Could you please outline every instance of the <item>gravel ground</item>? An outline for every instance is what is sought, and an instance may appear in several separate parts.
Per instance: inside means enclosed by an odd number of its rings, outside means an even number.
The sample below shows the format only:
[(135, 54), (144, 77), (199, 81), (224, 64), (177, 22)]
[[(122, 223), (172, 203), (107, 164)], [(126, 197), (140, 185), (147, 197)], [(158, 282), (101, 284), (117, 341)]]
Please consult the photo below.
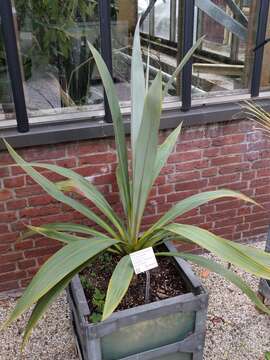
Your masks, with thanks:
[[(195, 272), (201, 276), (203, 284), (208, 290), (210, 294), (209, 303), (206, 341), (204, 355), (204, 360), (264, 360), (264, 353), (270, 350), (270, 317), (258, 312), (248, 298), (237, 288), (233, 285), (214, 273), (207, 273), (207, 271), (199, 269), (194, 266)], [(232, 270), (236, 271), (252, 288), (252, 289), (257, 292), (259, 280), (252, 276), (236, 269), (232, 266)], [(261, 242), (251, 245), (264, 249), (265, 243)], [(206, 257), (218, 261), (213, 255), (208, 254)]]
[[(77, 360), (76, 351), (73, 335), (70, 327), (69, 310), (65, 293), (57, 299), (57, 301), (53, 304), (52, 304), (49, 310), (33, 332), (32, 336), (22, 355), (20, 356), (21, 333), (23, 332), (24, 325), (27, 318), (27, 314), (6, 330), (0, 333), (0, 360)], [(7, 318), (7, 314), (9, 314), (11, 309), (15, 304), (14, 298), (7, 300), (0, 300), (0, 323)]]
[[(206, 342), (204, 360), (263, 360), (265, 352), (270, 350), (270, 317), (259, 313), (245, 296), (232, 285), (224, 280), (219, 276), (201, 269), (194, 267), (195, 271), (200, 275), (205, 286), (210, 291), (210, 299), (208, 315)], [(77, 360), (74, 341), (69, 319), (69, 310), (64, 293), (52, 306), (33, 334), (21, 358), (19, 354), (19, 347), (21, 339), (21, 335), (26, 316), (7, 330), (0, 333), (0, 360)], [(13, 298), (8, 300), (0, 300), (0, 324), (5, 319), (15, 303)], [(238, 274), (242, 275), (255, 291), (258, 285), (258, 280), (237, 270)], [(263, 249), (265, 243), (259, 243), (255, 245)], [(207, 257), (215, 258), (208, 254)]]

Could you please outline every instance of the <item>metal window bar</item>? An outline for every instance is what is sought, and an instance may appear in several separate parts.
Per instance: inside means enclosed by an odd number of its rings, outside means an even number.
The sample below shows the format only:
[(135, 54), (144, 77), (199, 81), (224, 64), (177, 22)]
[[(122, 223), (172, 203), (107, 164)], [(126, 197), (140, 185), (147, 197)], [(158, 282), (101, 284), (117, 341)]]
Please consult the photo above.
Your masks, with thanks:
[[(100, 25), (101, 47), (101, 54), (104, 60), (112, 77), (113, 77), (112, 51), (111, 25), (111, 12), (110, 1), (104, 0), (99, 0), (99, 7)], [(107, 97), (104, 89), (104, 98), (105, 120), (106, 122), (111, 123), (112, 119), (110, 110)]]
[(175, 42), (176, 42), (176, 20), (177, 16), (176, 12), (177, 8), (176, 1), (178, 0), (170, 0), (170, 41)]
[(259, 46), (264, 43), (266, 35), (268, 18), (269, 9), (270, 1), (268, 0), (260, 0), (259, 7), (258, 23), (257, 27), (256, 44), (252, 75), (251, 86), (251, 97), (258, 97), (260, 90), (261, 78), (263, 59), (264, 50), (264, 46)]
[[(194, 0), (184, 0), (184, 20), (183, 33), (184, 37), (183, 42), (183, 49), (182, 54), (184, 57), (193, 44), (194, 22), (194, 16), (195, 4)], [(192, 59), (183, 67), (182, 76), (182, 84), (181, 88), (182, 98), (182, 106), (181, 110), (186, 111), (190, 110), (191, 106), (192, 79)]]
[(24, 133), (29, 131), (29, 124), (26, 106), (23, 84), (23, 79), (22, 75), (18, 49), (17, 42), (15, 25), (13, 16), (12, 5), (10, 0), (0, 0), (0, 7), (1, 25), (8, 68), (13, 96), (13, 99), (15, 107), (18, 133)]

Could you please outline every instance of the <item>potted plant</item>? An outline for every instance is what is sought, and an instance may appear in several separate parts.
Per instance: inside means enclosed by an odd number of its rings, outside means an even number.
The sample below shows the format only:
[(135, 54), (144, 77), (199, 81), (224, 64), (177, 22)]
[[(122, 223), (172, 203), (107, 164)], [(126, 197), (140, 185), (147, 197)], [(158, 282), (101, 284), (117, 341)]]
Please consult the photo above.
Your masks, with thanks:
[[(178, 252), (169, 245), (164, 248), (169, 240), (190, 242), (198, 245), (225, 260), (257, 276), (270, 279), (270, 255), (262, 251), (226, 240), (199, 227), (171, 222), (181, 215), (211, 200), (227, 197), (232, 197), (255, 203), (244, 195), (230, 190), (203, 192), (183, 200), (175, 205), (146, 231), (141, 232), (141, 223), (149, 194), (155, 181), (172, 150), (180, 132), (181, 125), (171, 133), (163, 144), (158, 145), (159, 126), (163, 99), (175, 78), (201, 41), (198, 41), (185, 57), (163, 90), (162, 76), (160, 71), (148, 87), (148, 68), (144, 80), (144, 67), (141, 56), (139, 29), (138, 24), (134, 36), (131, 91), (132, 98), (131, 133), (132, 165), (129, 172), (127, 147), (125, 140), (124, 125), (113, 81), (105, 64), (100, 55), (93, 46), (89, 44), (105, 88), (112, 115), (118, 159), (119, 163), (116, 172), (116, 176), (124, 215), (120, 216), (115, 212), (105, 198), (88, 180), (71, 170), (51, 164), (30, 163), (21, 158), (9, 144), (5, 143), (10, 154), (19, 166), (51, 196), (74, 209), (96, 224), (98, 228), (72, 223), (55, 223), (38, 227), (28, 226), (30, 231), (23, 236), (29, 237), (36, 233), (66, 244), (43, 265), (23, 294), (4, 326), (8, 326), (33, 305), (35, 305), (25, 330), (23, 344), (27, 341), (33, 328), (52, 302), (71, 282), (70, 295), (74, 319), (83, 355), (87, 359), (183, 359), (202, 359), (207, 294), (184, 260), (188, 260), (220, 274), (237, 286), (262, 310), (269, 314), (270, 312), (241, 278), (233, 272), (214, 262), (197, 255)], [(151, 254), (151, 262), (158, 258), (174, 258), (174, 269), (179, 272), (189, 288), (186, 294), (116, 312), (115, 311), (124, 301), (129, 288), (134, 287), (138, 290), (140, 283), (134, 272), (134, 256), (138, 259), (138, 251), (145, 250)], [(105, 299), (101, 296), (96, 297), (99, 302), (104, 301), (101, 322), (89, 324), (86, 318), (89, 312), (77, 274), (97, 260), (102, 254), (111, 254), (110, 260), (105, 260), (104, 274), (107, 266), (114, 264)], [(55, 184), (38, 172), (35, 168), (47, 169), (65, 177), (67, 180)], [(95, 204), (102, 216), (98, 216), (93, 210), (69, 195), (69, 192), (79, 193)], [(152, 273), (147, 272), (146, 290), (150, 290)], [(150, 251), (155, 248), (155, 255)]]

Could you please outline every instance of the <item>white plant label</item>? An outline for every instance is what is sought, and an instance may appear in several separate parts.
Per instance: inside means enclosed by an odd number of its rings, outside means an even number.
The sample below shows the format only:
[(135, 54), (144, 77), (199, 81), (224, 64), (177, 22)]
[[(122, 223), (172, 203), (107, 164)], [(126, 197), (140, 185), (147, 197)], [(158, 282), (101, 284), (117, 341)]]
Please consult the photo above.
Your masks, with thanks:
[(158, 264), (152, 247), (151, 247), (131, 253), (130, 256), (134, 269), (134, 270), (137, 275), (141, 273), (152, 269), (158, 267)]

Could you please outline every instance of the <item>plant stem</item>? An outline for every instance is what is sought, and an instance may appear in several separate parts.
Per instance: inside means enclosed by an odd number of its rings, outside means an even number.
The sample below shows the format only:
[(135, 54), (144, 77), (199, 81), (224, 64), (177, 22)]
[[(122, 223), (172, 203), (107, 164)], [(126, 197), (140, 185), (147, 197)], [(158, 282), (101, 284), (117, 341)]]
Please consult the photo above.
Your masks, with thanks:
[(150, 281), (151, 283), (150, 271), (146, 271), (146, 280), (145, 295), (145, 302), (146, 304), (150, 302)]

